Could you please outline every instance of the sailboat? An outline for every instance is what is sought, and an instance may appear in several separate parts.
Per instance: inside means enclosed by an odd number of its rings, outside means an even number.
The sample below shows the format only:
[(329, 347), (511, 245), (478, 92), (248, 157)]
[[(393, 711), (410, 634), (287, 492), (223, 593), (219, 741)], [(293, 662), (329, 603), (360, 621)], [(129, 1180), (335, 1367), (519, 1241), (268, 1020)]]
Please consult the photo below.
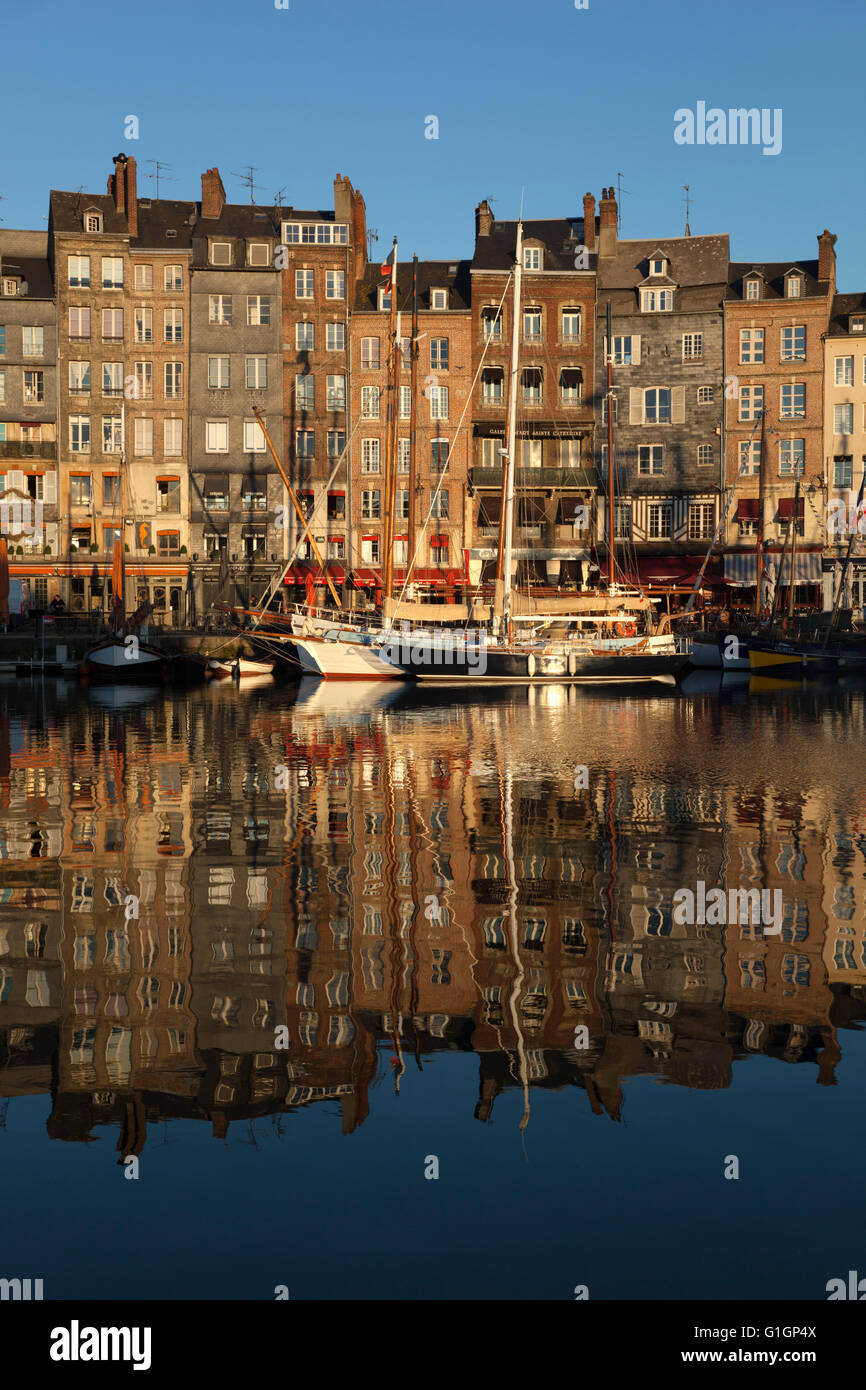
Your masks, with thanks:
[[(404, 673), (425, 681), (533, 683), (555, 681), (598, 682), (672, 681), (687, 662), (670, 634), (653, 633), (651, 601), (637, 590), (614, 583), (614, 515), (612, 486), (610, 492), (610, 584), (607, 594), (582, 594), (569, 598), (538, 599), (514, 591), (512, 568), (520, 338), (523, 225), (518, 221), (513, 282), (513, 314), (508, 409), (508, 447), (500, 451), (505, 461), (496, 590), (490, 634), (480, 628), (446, 636), (417, 630), (399, 635), (392, 629), (382, 632), (381, 649)], [(412, 615), (423, 622), (430, 605)], [(608, 387), (611, 391), (611, 366), (608, 362)]]
[[(125, 557), (122, 524), (117, 530), (113, 547), (111, 576), (113, 601), (109, 624), (109, 634), (86, 653), (80, 668), (81, 675), (93, 680), (114, 683), (127, 680), (143, 682), (163, 679), (168, 669), (168, 657), (156, 647), (139, 639), (134, 630), (140, 618), (141, 610), (128, 621), (125, 615)], [(125, 410), (121, 427), (120, 478), (120, 513), (123, 518), (125, 505)]]

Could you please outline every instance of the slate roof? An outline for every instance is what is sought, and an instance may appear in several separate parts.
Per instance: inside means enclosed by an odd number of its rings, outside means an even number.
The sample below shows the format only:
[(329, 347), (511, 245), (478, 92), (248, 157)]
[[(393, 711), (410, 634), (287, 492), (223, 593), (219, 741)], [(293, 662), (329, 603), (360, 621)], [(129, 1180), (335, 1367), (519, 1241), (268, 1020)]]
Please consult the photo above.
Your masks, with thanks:
[(3, 255), (2, 260), (3, 272), (10, 275), (21, 274), (28, 285), (28, 294), (22, 298), (30, 299), (53, 299), (54, 295), (53, 283), (49, 264), (47, 260)]
[(829, 291), (829, 281), (818, 281), (818, 259), (814, 260), (748, 263), (732, 262), (729, 269), (729, 287), (727, 295), (728, 300), (745, 300), (744, 280), (753, 272), (758, 272), (763, 278), (761, 298), (765, 300), (785, 299), (785, 277), (790, 270), (798, 270), (804, 277), (804, 293), (801, 298), (826, 296)]
[[(523, 221), (524, 244), (535, 241), (541, 242), (545, 250), (543, 270), (574, 271), (575, 248), (584, 244), (584, 221), (582, 217)], [(483, 270), (510, 271), (514, 263), (518, 222), (514, 221), (494, 222), (490, 234), (476, 237), (474, 256), (471, 264), (474, 271)], [(587, 269), (595, 269), (596, 253), (591, 252)]]
[(668, 260), (668, 276), (650, 277), (651, 282), (666, 285), (673, 282), (681, 288), (718, 284), (724, 285), (728, 283), (729, 238), (727, 234), (671, 238), (663, 241), (645, 239), (617, 241), (615, 256), (598, 260), (598, 289), (631, 289), (643, 284), (648, 276), (650, 260), (659, 252)]
[[(854, 292), (856, 293), (837, 294), (833, 300), (828, 336), (846, 336), (850, 335), (849, 319), (850, 315), (862, 314), (866, 318), (866, 292)], [(866, 342), (866, 331), (855, 336)]]
[[(417, 282), (419, 311), (429, 310), (430, 306), (430, 292), (432, 288), (449, 288), (449, 311), (469, 310), (471, 292), (470, 275), (471, 261), (455, 258), (448, 260), (419, 260)], [(359, 283), (354, 306), (357, 311), (378, 310), (378, 288), (386, 283), (380, 269), (385, 260), (377, 260), (369, 263), (363, 279)], [(397, 262), (397, 307), (402, 312), (411, 311), (413, 266), (410, 262)]]
[(117, 213), (112, 195), (83, 192), (71, 192), (51, 189), (50, 194), (50, 211), (52, 224), (56, 233), (83, 233), (83, 214), (88, 210), (97, 210), (102, 213), (104, 234), (125, 236), (129, 233), (125, 214)]
[[(190, 249), (192, 245), (194, 226), (190, 224), (190, 216), (196, 224), (199, 217), (199, 204), (186, 200), (177, 200), (138, 198), (138, 236), (132, 239), (131, 249), (136, 250), (172, 247)], [(173, 238), (166, 235), (172, 230), (177, 234)]]

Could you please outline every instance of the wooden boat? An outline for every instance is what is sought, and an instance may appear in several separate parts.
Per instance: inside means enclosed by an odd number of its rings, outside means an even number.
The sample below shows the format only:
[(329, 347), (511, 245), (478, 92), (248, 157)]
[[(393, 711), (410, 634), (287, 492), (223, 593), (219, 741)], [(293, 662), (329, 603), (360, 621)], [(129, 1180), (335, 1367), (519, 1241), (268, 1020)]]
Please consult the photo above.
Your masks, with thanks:
[(114, 683), (124, 681), (161, 681), (168, 674), (169, 660), (159, 649), (133, 637), (124, 638), (118, 635), (111, 635), (88, 651), (80, 667), (81, 674), (93, 680)]
[(239, 679), (271, 676), (273, 672), (273, 661), (257, 661), (244, 657), (237, 657), (233, 659), (210, 659), (207, 664), (207, 672), (213, 678), (219, 680), (229, 678)]

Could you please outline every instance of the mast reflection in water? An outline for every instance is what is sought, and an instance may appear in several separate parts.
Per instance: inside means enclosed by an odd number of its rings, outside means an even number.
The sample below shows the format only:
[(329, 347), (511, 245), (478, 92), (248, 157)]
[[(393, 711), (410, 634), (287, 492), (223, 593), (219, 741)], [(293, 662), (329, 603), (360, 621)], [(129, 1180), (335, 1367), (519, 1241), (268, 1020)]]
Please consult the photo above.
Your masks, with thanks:
[[(589, 694), (560, 687), (466, 693), (303, 684), (299, 689), (87, 692), (64, 686), (10, 687), (0, 699), (0, 1149), (8, 1190), (4, 1264), (45, 1280), (45, 1297), (269, 1297), (283, 1283), (295, 1298), (567, 1298), (583, 1283), (593, 1298), (823, 1297), (827, 1279), (862, 1260), (863, 1034), (866, 994), (864, 703), (861, 693), (785, 691), (723, 704), (716, 696)], [(678, 924), (673, 894), (694, 885), (782, 890), (781, 934), (748, 924)]]

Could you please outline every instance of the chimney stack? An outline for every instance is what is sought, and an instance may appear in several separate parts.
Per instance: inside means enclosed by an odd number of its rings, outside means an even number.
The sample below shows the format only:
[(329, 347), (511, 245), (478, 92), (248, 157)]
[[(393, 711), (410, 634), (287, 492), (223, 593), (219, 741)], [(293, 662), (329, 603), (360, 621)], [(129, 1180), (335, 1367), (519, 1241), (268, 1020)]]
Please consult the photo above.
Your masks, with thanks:
[(599, 209), (599, 257), (604, 258), (612, 257), (616, 252), (617, 244), (617, 206), (614, 187), (603, 189)]
[(583, 243), (588, 251), (592, 252), (595, 248), (595, 198), (591, 193), (587, 192), (583, 198), (584, 229), (583, 234)]
[(202, 194), (201, 199), (201, 214), (202, 218), (216, 219), (220, 216), (226, 202), (226, 195), (218, 168), (214, 166), (203, 173), (201, 177)]
[(115, 171), (114, 175), (109, 179), (109, 192), (113, 198), (114, 204), (117, 212), (123, 214), (126, 210), (126, 190), (125, 169), (127, 157), (121, 152), (113, 160)]
[(475, 216), (476, 232), (476, 240), (480, 237), (485, 237), (490, 235), (494, 221), (494, 217), (488, 201), (485, 198), (476, 208)]
[(357, 282), (363, 276), (367, 262), (367, 230), (365, 201), (359, 189), (353, 191), (350, 224), (350, 237), (354, 246), (355, 278)]
[(831, 282), (831, 294), (835, 294), (836, 284), (836, 255), (834, 247), (838, 237), (826, 229), (818, 238), (819, 249), (818, 270), (818, 280)]
[(334, 181), (334, 200), (335, 222), (351, 224), (353, 204), (353, 188), (349, 178), (338, 173)]
[(125, 172), (125, 193), (128, 225), (130, 237), (138, 237), (138, 210), (137, 187), (137, 163), (134, 156), (130, 156), (127, 161)]

